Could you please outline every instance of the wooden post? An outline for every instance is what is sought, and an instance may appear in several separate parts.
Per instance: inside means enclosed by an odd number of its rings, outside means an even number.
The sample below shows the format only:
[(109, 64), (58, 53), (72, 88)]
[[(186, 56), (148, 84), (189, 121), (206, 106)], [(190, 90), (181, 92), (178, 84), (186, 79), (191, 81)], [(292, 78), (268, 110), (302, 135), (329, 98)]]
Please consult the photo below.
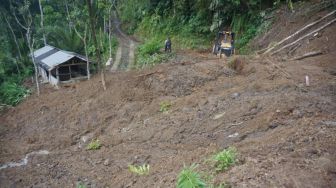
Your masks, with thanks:
[[(58, 84), (60, 80), (59, 75), (59, 67), (56, 68), (56, 74), (57, 82)], [(49, 74), (50, 76), (50, 72), (49, 70)]]

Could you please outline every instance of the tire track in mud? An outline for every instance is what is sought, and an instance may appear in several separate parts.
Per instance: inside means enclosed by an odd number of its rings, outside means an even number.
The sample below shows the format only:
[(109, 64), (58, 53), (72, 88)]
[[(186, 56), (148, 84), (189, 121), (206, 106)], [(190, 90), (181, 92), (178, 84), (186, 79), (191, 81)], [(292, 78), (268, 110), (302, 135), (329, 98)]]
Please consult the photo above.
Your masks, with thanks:
[(135, 56), (135, 50), (136, 42), (134, 41), (121, 31), (120, 26), (121, 25), (120, 21), (117, 16), (116, 12), (113, 12), (113, 23), (114, 27), (112, 31), (114, 36), (118, 39), (119, 44), (115, 59), (115, 61), (110, 70), (110, 71), (125, 70), (129, 70), (134, 66)]

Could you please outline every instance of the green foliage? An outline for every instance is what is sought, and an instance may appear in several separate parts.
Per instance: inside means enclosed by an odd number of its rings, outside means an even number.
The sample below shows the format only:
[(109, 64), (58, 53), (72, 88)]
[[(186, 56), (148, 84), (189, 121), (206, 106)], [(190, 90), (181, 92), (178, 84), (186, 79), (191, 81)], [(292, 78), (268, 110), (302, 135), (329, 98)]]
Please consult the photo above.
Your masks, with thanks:
[(160, 104), (160, 112), (166, 112), (170, 110), (168, 109), (170, 109), (172, 105), (171, 102), (167, 101), (162, 101)]
[(216, 171), (223, 171), (227, 170), (230, 166), (234, 165), (236, 162), (237, 153), (235, 148), (228, 148), (214, 155), (212, 159), (214, 160), (215, 164)]
[(129, 171), (138, 175), (147, 175), (149, 174), (150, 166), (148, 164), (144, 164), (140, 166), (131, 165), (127, 166), (129, 167)]
[(81, 182), (77, 183), (77, 184), (76, 188), (87, 188), (87, 187), (84, 183)]
[[(119, 4), (119, 9), (122, 20), (127, 21), (125, 28), (145, 39), (145, 43), (153, 44), (152, 39), (159, 41), (157, 38), (161, 39), (162, 43), (167, 36), (171, 36), (173, 49), (185, 48), (190, 49), (208, 49), (216, 35), (217, 31), (222, 30), (232, 30), (236, 32), (236, 48), (241, 49), (244, 53), (248, 51), (244, 48), (249, 42), (249, 41), (259, 33), (259, 26), (262, 22), (262, 16), (259, 15), (267, 8), (273, 7), (273, 1), (259, 0), (239, 1), (241, 0), (199, 0), (194, 2), (173, 0), (167, 1), (160, 0), (152, 1), (148, 0), (144, 1), (126, 0)], [(149, 57), (140, 56), (137, 57), (143, 62), (144, 58), (147, 61)], [(148, 56), (156, 54), (154, 53)]]
[(17, 82), (12, 82), (6, 81), (0, 85), (0, 102), (5, 104), (12, 105), (16, 105), (23, 99), (29, 95), (30, 91), (16, 83)]
[(205, 188), (206, 186), (206, 184), (203, 179), (202, 181), (201, 175), (197, 172), (196, 171), (197, 165), (195, 164), (193, 164), (189, 167), (184, 167), (184, 168), (179, 174), (177, 178), (177, 188)]
[(153, 38), (143, 43), (145, 44), (140, 45), (137, 50), (137, 60), (136, 58), (137, 66), (138, 68), (142, 68), (148, 66), (152, 66), (168, 60), (172, 55), (172, 54), (162, 53), (161, 54), (160, 49), (163, 48), (163, 40), (162, 40), (158, 38)]
[(100, 149), (102, 145), (101, 144), (99, 140), (97, 139), (92, 140), (89, 144), (88, 143), (87, 150), (96, 150)]
[(163, 42), (161, 42), (161, 40), (157, 38), (153, 38), (149, 40), (145, 43), (139, 46), (138, 51), (140, 55), (152, 55), (156, 53), (160, 53), (159, 52), (162, 47)]
[(227, 188), (230, 186), (224, 183), (222, 183), (218, 185), (210, 185), (209, 188)]

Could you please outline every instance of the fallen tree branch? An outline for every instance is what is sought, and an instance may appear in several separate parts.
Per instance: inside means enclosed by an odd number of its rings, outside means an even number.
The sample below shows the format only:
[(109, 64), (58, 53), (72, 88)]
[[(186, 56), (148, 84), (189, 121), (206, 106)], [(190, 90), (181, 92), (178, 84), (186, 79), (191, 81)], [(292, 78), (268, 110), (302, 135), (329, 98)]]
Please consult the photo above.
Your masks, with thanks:
[(307, 90), (301, 87), (296, 83), (295, 82), (295, 81), (292, 77), (290, 73), (286, 71), (282, 68), (276, 64), (271, 61), (272, 60), (266, 59), (268, 63), (269, 63), (280, 70), (286, 77), (288, 79), (292, 81), (295, 86), (296, 87), (300, 89), (305, 92), (307, 92)]
[(288, 40), (292, 38), (300, 33), (313, 26), (322, 21), (328, 17), (332, 15), (336, 12), (336, 10), (335, 10), (331, 12), (325, 16), (316, 21), (309, 24), (297, 31), (293, 34), (282, 40), (274, 45), (271, 46), (266, 48), (267, 49), (260, 50), (261, 52), (264, 51), (266, 51), (262, 53), (265, 54), (266, 54), (273, 50), (274, 48), (282, 44)]
[(291, 50), (287, 53), (290, 55), (292, 55), (296, 50), (296, 49), (300, 47), (302, 45), (299, 43), (295, 45), (290, 49)]
[(310, 52), (305, 54), (301, 56), (295, 57), (289, 60), (301, 60), (308, 57), (311, 57), (323, 54), (323, 52), (321, 51), (312, 51), (314, 52)]
[(321, 27), (301, 37), (295, 41), (284, 46), (272, 53), (270, 54), (273, 55), (281, 51), (282, 50), (287, 48), (293, 45), (306, 38), (315, 33), (319, 32), (319, 31), (324, 29), (335, 22), (336, 20), (336, 18), (334, 19)]

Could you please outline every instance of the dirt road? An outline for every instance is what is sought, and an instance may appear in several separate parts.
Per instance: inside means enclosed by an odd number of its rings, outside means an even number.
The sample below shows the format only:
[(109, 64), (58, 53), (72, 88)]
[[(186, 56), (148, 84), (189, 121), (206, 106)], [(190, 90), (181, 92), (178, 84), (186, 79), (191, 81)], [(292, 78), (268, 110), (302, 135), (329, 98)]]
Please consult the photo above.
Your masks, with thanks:
[(120, 21), (117, 16), (116, 12), (113, 12), (113, 35), (118, 38), (119, 45), (114, 62), (114, 63), (111, 68), (111, 71), (122, 70), (130, 70), (134, 66), (135, 60), (135, 48), (136, 42), (129, 37), (121, 31), (120, 26), (121, 25)]

